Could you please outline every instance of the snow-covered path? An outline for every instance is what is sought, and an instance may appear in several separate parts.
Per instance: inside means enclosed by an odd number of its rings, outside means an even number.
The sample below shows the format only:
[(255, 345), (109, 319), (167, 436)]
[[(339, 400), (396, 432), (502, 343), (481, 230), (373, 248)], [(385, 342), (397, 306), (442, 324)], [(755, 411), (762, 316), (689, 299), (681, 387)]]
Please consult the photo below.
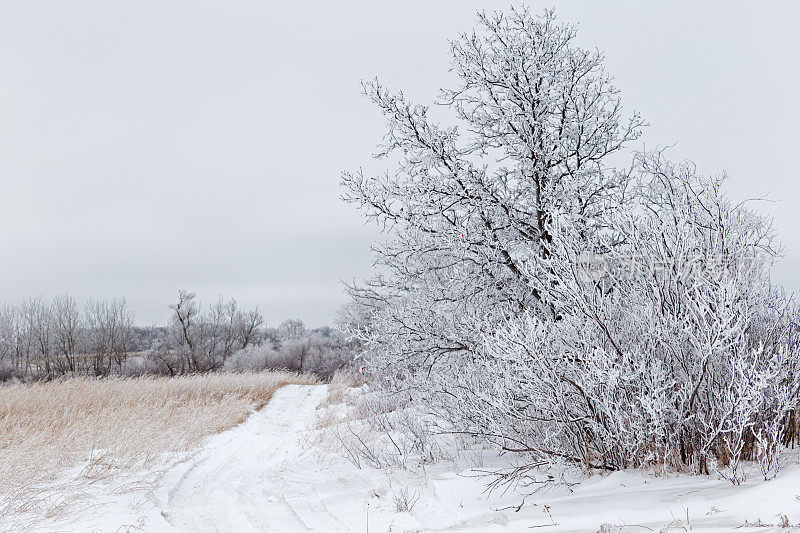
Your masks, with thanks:
[[(714, 478), (681, 476), (657, 478), (638, 472), (618, 472), (611, 476), (595, 476), (571, 490), (540, 495), (520, 513), (509, 509), (520, 501), (513, 495), (485, 495), (481, 480), (448, 471), (453, 465), (443, 464), (424, 475), (400, 470), (380, 471), (370, 468), (358, 469), (340, 457), (330, 457), (327, 463), (308, 443), (319, 407), (327, 393), (327, 386), (286, 386), (278, 390), (267, 406), (238, 427), (214, 437), (187, 462), (179, 464), (164, 475), (154, 498), (164, 520), (164, 530), (195, 532), (306, 531), (436, 531), (522, 531), (534, 526), (556, 531), (597, 531), (601, 524), (635, 524), (655, 530), (672, 523), (672, 530), (729, 531), (761, 516), (774, 522), (782, 512), (797, 520), (796, 472), (767, 484), (738, 488)], [(393, 494), (403, 486), (411, 486), (421, 499), (411, 513), (398, 513), (392, 502)], [(152, 523), (148, 531), (162, 531)]]
[[(798, 519), (797, 469), (770, 483), (737, 488), (724, 481), (703, 477), (675, 476), (656, 478), (641, 472), (619, 472), (609, 476), (595, 476), (571, 490), (540, 495), (520, 512), (513, 512), (520, 498), (512, 494), (484, 494), (482, 481), (466, 472), (458, 473), (447, 463), (431, 467), (426, 475), (402, 470), (359, 469), (340, 457), (316, 453), (309, 443), (315, 432), (312, 428), (327, 393), (328, 387), (288, 385), (278, 390), (268, 405), (234, 429), (210, 438), (200, 451), (164, 474), (153, 499), (160, 516), (142, 529), (146, 531), (216, 532), (395, 531), (518, 531), (534, 527), (567, 532), (597, 531), (601, 524), (614, 524), (607, 531), (623, 531), (630, 524), (657, 530), (671, 523), (669, 530), (717, 531), (734, 529), (761, 516), (774, 524), (781, 513), (789, 514), (793, 523)], [(403, 487), (410, 487), (421, 497), (412, 512), (397, 513), (392, 496)]]
[[(776, 480), (764, 484), (755, 477), (739, 488), (715, 477), (676, 475), (659, 477), (635, 471), (592, 476), (570, 490), (560, 487), (529, 497), (521, 509), (522, 496), (511, 491), (486, 494), (484, 480), (471, 468), (446, 459), (430, 463), (423, 469), (357, 467), (336, 451), (319, 445), (320, 429), (314, 429), (332, 407), (326, 385), (303, 386), (287, 385), (278, 390), (268, 404), (237, 427), (207, 439), (201, 448), (160, 471), (153, 483), (131, 491), (112, 482), (87, 486), (94, 494), (84, 511), (38, 527), (36, 531), (129, 532), (165, 533), (188, 532), (427, 532), (462, 531), (466, 532), (551, 531), (576, 533), (601, 531), (619, 533), (630, 530), (714, 532), (729, 531), (785, 531), (779, 525), (784, 514), (792, 524), (800, 524), (800, 467), (792, 465)], [(481, 455), (487, 467), (507, 464), (508, 459), (487, 448), (467, 451)], [(408, 510), (397, 509), (397, 494), (413, 493), (416, 503)], [(0, 519), (0, 530), (16, 531), (21, 528), (5, 527)], [(748, 527), (748, 524), (774, 524), (770, 527)]]
[(161, 490), (155, 495), (162, 514), (168, 523), (181, 531), (237, 531), (326, 530), (336, 521), (320, 501), (313, 502), (296, 489), (298, 472), (292, 472), (291, 465), (297, 465), (305, 452), (303, 443), (310, 420), (314, 420), (315, 409), (326, 393), (326, 387), (289, 385), (279, 389), (266, 407), (250, 416), (246, 422), (234, 429), (212, 438), (204, 448), (187, 463), (175, 468), (164, 476)]

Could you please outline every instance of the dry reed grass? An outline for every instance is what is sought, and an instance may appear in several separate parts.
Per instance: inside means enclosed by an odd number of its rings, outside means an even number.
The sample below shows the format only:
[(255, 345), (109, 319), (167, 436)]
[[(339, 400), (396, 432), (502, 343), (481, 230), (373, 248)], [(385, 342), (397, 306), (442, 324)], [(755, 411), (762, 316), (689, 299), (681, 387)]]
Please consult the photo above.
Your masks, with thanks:
[(279, 387), (286, 384), (314, 384), (314, 377), (287, 372), (212, 374), (170, 378), (152, 377), (101, 380), (88, 378), (76, 378), (43, 383), (7, 385), (0, 388), (0, 516), (30, 512), (54, 514), (65, 502), (53, 501), (49, 493), (50, 484), (68, 475), (74, 477), (76, 487), (101, 480), (116, 473), (134, 472), (154, 467), (166, 454), (191, 450), (205, 437), (228, 429), (242, 422), (253, 410), (263, 407)]

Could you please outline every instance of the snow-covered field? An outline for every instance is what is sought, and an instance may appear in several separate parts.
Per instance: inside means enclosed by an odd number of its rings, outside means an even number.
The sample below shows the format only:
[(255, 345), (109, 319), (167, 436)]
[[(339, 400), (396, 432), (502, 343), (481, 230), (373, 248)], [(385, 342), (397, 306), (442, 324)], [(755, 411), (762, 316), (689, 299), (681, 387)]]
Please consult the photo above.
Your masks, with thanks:
[[(201, 448), (158, 472), (143, 472), (124, 479), (101, 479), (85, 488), (82, 506), (75, 506), (72, 514), (55, 516), (39, 523), (38, 531), (258, 532), (347, 531), (557, 531), (562, 532), (627, 531), (784, 531), (781, 521), (800, 525), (800, 468), (792, 465), (775, 480), (767, 483), (752, 480), (739, 487), (712, 477), (669, 476), (659, 477), (640, 472), (621, 472), (589, 478), (570, 490), (562, 488), (530, 495), (520, 509), (521, 495), (510, 492), (485, 493), (485, 481), (469, 468), (456, 467), (456, 461), (441, 461), (423, 469), (357, 467), (340, 454), (319, 445), (319, 421), (328, 392), (326, 385), (287, 385), (277, 391), (267, 406), (249, 417), (243, 424), (207, 439)], [(484, 464), (495, 464), (506, 459), (484, 449)], [(397, 501), (405, 497), (414, 503), (409, 511), (399, 512)], [(13, 530), (12, 521), (6, 516), (5, 526)]]

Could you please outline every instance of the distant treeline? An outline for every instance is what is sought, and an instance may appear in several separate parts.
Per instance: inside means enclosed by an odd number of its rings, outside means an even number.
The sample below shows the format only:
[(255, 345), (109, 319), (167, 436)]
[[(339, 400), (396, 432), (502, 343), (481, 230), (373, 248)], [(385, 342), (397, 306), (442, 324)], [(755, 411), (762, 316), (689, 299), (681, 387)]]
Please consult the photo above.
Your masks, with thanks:
[(243, 310), (234, 299), (221, 299), (208, 306), (201, 305), (193, 293), (180, 290), (177, 302), (170, 306), (171, 318), (167, 325), (144, 327), (134, 325), (134, 315), (124, 299), (90, 300), (81, 306), (74, 297), (66, 294), (47, 299), (42, 297), (30, 299), (18, 305), (0, 305), (0, 381), (48, 379), (69, 375), (87, 375), (94, 376), (175, 375), (213, 371), (254, 371), (266, 369), (284, 369), (313, 372), (325, 379), (338, 369), (351, 364), (357, 346), (337, 329), (325, 327), (308, 330), (300, 319), (286, 320), (277, 327), (267, 327), (259, 310)]

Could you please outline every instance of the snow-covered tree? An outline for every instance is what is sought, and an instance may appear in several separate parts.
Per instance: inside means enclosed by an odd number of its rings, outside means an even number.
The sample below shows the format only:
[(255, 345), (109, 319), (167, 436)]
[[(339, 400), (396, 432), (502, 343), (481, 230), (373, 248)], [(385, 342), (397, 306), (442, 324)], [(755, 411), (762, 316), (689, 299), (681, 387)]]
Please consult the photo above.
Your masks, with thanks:
[(427, 107), (410, 102), (402, 93), (392, 93), (375, 80), (364, 84), (365, 93), (385, 115), (389, 126), (378, 156), (395, 158), (398, 168), (382, 175), (368, 177), (359, 172), (343, 174), (344, 199), (358, 206), (387, 229), (387, 237), (374, 247), (380, 275), (351, 291), (355, 299), (377, 311), (368, 338), (379, 365), (403, 363), (409, 369), (447, 366), (480, 351), (486, 328), (506, 315), (531, 310), (546, 311), (541, 300), (542, 280), (531, 277), (523, 267), (532, 257), (547, 258), (551, 244), (550, 221), (565, 214), (585, 237), (599, 230), (624, 177), (609, 167), (608, 158), (638, 136), (643, 121), (637, 114), (625, 119), (618, 92), (604, 68), (602, 54), (577, 47), (574, 27), (558, 22), (551, 11), (537, 17), (526, 9), (479, 16), (479, 29), (452, 42), (453, 69), (458, 81), (455, 88), (443, 90), (440, 103), (452, 112), (453, 126), (441, 126), (431, 120)]
[(787, 414), (796, 406), (798, 382), (797, 314), (789, 299), (771, 284), (768, 270), (776, 253), (771, 224), (744, 205), (731, 203), (722, 192), (722, 179), (701, 177), (690, 164), (671, 164), (660, 153), (639, 155), (628, 170), (615, 170), (610, 158), (638, 135), (643, 123), (639, 115), (624, 118), (618, 93), (602, 66), (602, 54), (575, 46), (575, 28), (557, 22), (551, 11), (536, 17), (526, 9), (479, 16), (479, 28), (452, 43), (453, 69), (459, 84), (443, 92), (440, 103), (453, 114), (452, 126), (434, 124), (427, 109), (374, 82), (364, 84), (365, 92), (388, 119), (388, 132), (378, 155), (397, 162), (396, 169), (369, 178), (360, 172), (343, 174), (344, 197), (385, 227), (385, 237), (374, 247), (379, 275), (350, 290), (358, 306), (373, 313), (359, 334), (369, 369), (393, 389), (412, 390), (440, 419), (444, 430), (481, 435), (530, 458), (513, 477), (554, 461), (590, 469), (654, 465), (721, 472), (738, 482), (742, 479), (741, 460), (759, 459), (767, 476), (773, 469)]

